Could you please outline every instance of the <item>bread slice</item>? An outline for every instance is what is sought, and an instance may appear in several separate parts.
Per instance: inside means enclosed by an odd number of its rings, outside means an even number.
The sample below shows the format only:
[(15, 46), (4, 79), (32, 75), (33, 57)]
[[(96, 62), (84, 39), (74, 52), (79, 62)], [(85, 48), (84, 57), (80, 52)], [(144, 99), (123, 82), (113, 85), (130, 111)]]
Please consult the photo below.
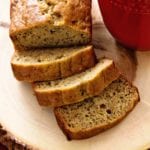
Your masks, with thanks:
[(74, 139), (83, 139), (88, 138), (94, 136), (103, 131), (112, 127), (117, 124), (132, 110), (139, 100), (139, 95), (136, 87), (133, 86), (127, 81), (122, 77), (121, 77), (111, 83), (99, 96), (87, 99), (81, 102), (74, 104), (72, 104), (55, 108), (54, 111), (58, 124), (65, 134), (69, 140)]
[(118, 78), (119, 74), (117, 69), (114, 64), (112, 60), (107, 59), (103, 59), (99, 61), (99, 62), (96, 66), (79, 74), (60, 80), (43, 82), (39, 82), (33, 83), (33, 88), (37, 97), (39, 104), (43, 106), (52, 106), (54, 107), (77, 102), (84, 100), (86, 98), (91, 97), (97, 95), (114, 80)]
[(16, 47), (25, 47), (29, 48), (46, 47), (63, 47), (75, 45), (84, 45), (90, 42), (92, 34), (91, 33), (92, 26), (91, 17), (91, 0), (75, 0), (77, 1), (71, 0), (11, 0), (11, 15), (10, 36)]
[(15, 51), (14, 55), (12, 58), (11, 63), (14, 74), (17, 79), (21, 81), (33, 82), (38, 81), (54, 80), (70, 76), (83, 71), (92, 67), (96, 64), (96, 57), (92, 46), (83, 46), (81, 47), (64, 48), (50, 49), (35, 49), (37, 50), (32, 49), (27, 51)]

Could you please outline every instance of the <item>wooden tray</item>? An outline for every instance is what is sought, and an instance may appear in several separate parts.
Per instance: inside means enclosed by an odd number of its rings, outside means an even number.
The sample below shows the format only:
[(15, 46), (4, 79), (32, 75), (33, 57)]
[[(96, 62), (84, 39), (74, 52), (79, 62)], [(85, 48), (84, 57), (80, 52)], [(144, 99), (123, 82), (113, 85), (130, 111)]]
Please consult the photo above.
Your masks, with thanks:
[[(98, 57), (106, 56), (114, 59), (117, 65), (123, 73), (127, 76), (129, 80), (134, 80), (135, 85), (137, 85), (140, 91), (141, 101), (131, 114), (121, 123), (117, 126), (90, 139), (78, 141), (67, 141), (61, 130), (59, 129), (52, 111), (50, 108), (41, 108), (38, 104), (31, 88), (30, 84), (17, 82), (13, 76), (10, 65), (10, 60), (14, 50), (11, 42), (9, 38), (8, 28), (9, 24), (9, 0), (5, 0), (1, 6), (0, 4), (0, 122), (3, 126), (4, 130), (0, 126), (0, 150), (3, 150), (2, 145), (3, 144), (9, 145), (10, 149), (22, 149), (26, 147), (26, 149), (55, 150), (95, 150), (99, 149), (104, 150), (130, 150), (147, 149), (150, 144), (150, 52), (134, 52), (126, 49), (117, 44), (108, 32), (105, 27), (101, 22), (101, 18), (98, 10), (97, 1), (93, 0), (93, 32), (93, 42)], [(7, 133), (3, 131), (7, 130)]]

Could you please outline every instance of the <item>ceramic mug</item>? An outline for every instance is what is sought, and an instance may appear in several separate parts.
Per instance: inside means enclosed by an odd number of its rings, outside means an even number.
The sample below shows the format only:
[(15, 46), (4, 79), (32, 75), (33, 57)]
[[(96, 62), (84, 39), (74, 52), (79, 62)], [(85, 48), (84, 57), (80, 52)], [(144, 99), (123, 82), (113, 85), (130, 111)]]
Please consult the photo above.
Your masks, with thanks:
[(99, 0), (99, 3), (101, 10), (104, 22), (106, 26), (110, 32), (116, 39), (118, 41), (124, 45), (128, 47), (133, 48), (139, 50), (150, 50), (150, 0)]

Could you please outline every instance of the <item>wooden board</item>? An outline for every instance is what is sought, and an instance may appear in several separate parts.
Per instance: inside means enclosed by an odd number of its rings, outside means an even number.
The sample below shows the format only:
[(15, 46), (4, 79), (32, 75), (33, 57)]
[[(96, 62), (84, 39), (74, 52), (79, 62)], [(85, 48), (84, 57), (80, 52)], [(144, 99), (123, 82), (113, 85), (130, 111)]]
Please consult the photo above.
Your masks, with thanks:
[[(13, 149), (27, 149), (27, 146), (29, 149), (52, 150), (95, 150), (99, 149), (104, 150), (134, 150), (147, 149), (150, 145), (150, 94), (149, 90), (150, 84), (150, 52), (135, 52), (128, 50), (117, 44), (108, 32), (102, 22), (97, 5), (96, 0), (93, 0), (93, 32), (93, 42), (98, 57), (107, 56), (105, 57), (113, 58), (120, 70), (127, 76), (129, 80), (134, 80), (135, 85), (137, 85), (140, 91), (141, 101), (131, 114), (121, 123), (117, 126), (95, 137), (85, 140), (68, 142), (62, 132), (57, 125), (55, 118), (51, 109), (49, 108), (41, 108), (38, 104), (31, 88), (30, 84), (18, 82), (13, 76), (10, 65), (10, 60), (14, 50), (11, 42), (9, 38), (8, 28), (9, 24), (9, 0), (5, 0), (1, 6), (0, 4), (0, 76), (0, 122), (4, 129), (0, 128), (0, 150), (2, 149), (2, 144), (9, 145)], [(3, 131), (7, 130), (7, 133)]]

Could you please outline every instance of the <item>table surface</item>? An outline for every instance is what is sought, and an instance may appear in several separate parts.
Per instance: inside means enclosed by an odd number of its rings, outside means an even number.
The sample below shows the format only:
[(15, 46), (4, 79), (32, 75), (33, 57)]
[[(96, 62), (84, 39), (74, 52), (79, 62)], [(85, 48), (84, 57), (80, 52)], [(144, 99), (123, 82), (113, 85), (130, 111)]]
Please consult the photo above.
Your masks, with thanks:
[[(128, 59), (129, 56), (125, 54), (125, 49), (121, 50), (108, 33), (103, 25), (98, 24), (96, 23), (102, 21), (97, 7), (96, 0), (93, 0), (93, 11), (94, 28), (100, 28), (100, 32), (95, 33), (95, 38), (98, 38), (101, 42), (100, 48), (108, 49), (108, 51), (96, 51), (99, 56), (107, 55), (117, 60), (119, 56), (120, 58), (119, 62), (123, 61), (124, 63), (123, 68), (120, 63), (118, 65), (131, 81), (133, 78), (136, 70), (136, 75), (134, 79), (134, 83), (138, 88), (140, 92), (141, 101), (131, 114), (121, 123), (117, 126), (99, 135), (89, 139), (85, 140), (68, 142), (65, 137), (61, 131), (58, 127), (52, 111), (51, 109), (47, 108), (41, 108), (38, 104), (34, 96), (30, 85), (26, 83), (21, 83), (15, 80), (12, 73), (10, 65), (10, 60), (14, 50), (11, 42), (9, 38), (9, 31), (8, 29), (10, 20), (9, 19), (9, 0), (0, 0), (0, 52), (0, 70), (1, 74), (0, 83), (0, 121), (7, 130), (14, 135), (16, 139), (23, 141), (24, 143), (43, 150), (49, 150), (47, 149), (57, 150), (61, 149), (62, 150), (96, 150), (99, 148), (102, 150), (136, 150), (146, 148), (150, 145), (150, 86), (150, 52), (133, 52), (134, 56)], [(121, 53), (118, 57), (118, 51), (121, 51)], [(123, 55), (126, 59), (121, 59)], [(95, 39), (94, 43), (97, 44)], [(95, 46), (96, 50), (98, 48)]]

